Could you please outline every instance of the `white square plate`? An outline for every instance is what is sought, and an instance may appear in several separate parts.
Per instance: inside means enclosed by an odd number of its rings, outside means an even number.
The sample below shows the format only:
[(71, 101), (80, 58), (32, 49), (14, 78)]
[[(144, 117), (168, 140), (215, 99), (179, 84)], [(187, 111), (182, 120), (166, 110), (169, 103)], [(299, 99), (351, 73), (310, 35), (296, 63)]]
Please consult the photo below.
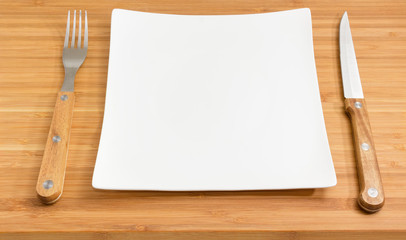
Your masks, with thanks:
[(328, 143), (319, 92), (313, 50), (311, 17), (309, 9), (304, 9), (262, 14), (205, 16), (158, 14), (115, 9), (112, 13), (109, 70), (103, 128), (93, 178), (93, 187), (100, 189), (129, 190), (243, 190), (266, 189), (317, 188), (333, 186), (337, 182)]

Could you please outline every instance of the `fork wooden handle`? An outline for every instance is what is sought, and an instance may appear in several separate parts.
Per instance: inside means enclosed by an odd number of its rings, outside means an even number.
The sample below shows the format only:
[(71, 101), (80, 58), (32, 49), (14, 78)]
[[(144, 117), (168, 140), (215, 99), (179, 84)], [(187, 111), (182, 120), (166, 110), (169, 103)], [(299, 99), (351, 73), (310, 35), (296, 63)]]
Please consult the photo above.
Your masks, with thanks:
[(372, 133), (368, 117), (365, 101), (364, 99), (345, 99), (345, 107), (346, 111), (350, 117), (352, 124), (356, 156), (360, 189), (360, 193), (358, 198), (358, 202), (361, 207), (368, 212), (374, 212), (378, 211), (383, 207), (385, 199), (383, 188), (373, 140)]
[(50, 204), (56, 202), (60, 197), (62, 195), (64, 182), (67, 159), (70, 134), (75, 96), (73, 92), (59, 92), (57, 98), (52, 120), (44, 153), (36, 188), (38, 196), (43, 203)]

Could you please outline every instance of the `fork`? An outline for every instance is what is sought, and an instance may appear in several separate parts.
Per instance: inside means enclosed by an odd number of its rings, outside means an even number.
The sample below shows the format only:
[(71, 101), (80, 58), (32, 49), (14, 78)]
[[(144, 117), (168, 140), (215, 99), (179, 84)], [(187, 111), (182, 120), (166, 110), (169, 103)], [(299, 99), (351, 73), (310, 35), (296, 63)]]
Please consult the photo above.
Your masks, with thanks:
[(76, 73), (86, 58), (88, 46), (88, 35), (87, 12), (85, 10), (84, 33), (83, 48), (81, 43), (82, 33), (82, 10), (79, 11), (79, 28), (76, 47), (75, 45), (76, 15), (76, 9), (74, 12), (73, 24), (71, 36), (71, 43), (69, 48), (70, 20), (70, 10), (68, 13), (66, 31), (63, 52), (63, 63), (65, 70), (65, 78), (61, 89), (58, 94), (52, 120), (44, 153), (36, 188), (37, 194), (40, 200), (47, 204), (51, 204), (57, 201), (62, 196), (65, 175), (71, 126), (75, 99), (74, 88), (74, 81)]

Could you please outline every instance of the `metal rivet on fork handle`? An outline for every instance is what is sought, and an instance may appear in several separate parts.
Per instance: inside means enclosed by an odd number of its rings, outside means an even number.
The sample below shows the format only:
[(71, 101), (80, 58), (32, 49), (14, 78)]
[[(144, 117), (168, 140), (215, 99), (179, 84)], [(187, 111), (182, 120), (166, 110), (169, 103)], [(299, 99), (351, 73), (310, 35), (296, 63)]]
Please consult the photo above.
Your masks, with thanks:
[(56, 143), (61, 141), (61, 137), (57, 135), (53, 137), (52, 140), (52, 141)]
[(68, 99), (68, 96), (66, 95), (62, 95), (61, 98), (62, 101), (64, 101)]
[(49, 189), (53, 187), (53, 181), (51, 180), (47, 180), (43, 182), (43, 188), (45, 189)]

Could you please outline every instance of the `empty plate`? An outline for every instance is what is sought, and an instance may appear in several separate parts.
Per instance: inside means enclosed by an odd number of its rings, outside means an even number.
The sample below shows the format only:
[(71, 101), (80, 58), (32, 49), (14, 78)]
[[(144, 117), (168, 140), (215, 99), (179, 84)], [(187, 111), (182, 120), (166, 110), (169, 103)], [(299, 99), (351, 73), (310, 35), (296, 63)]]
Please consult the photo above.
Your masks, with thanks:
[(309, 8), (272, 13), (237, 15), (219, 15), (213, 16), (158, 14), (115, 9), (112, 16), (109, 66), (105, 109), (103, 126), (93, 179), (93, 188), (117, 190), (161, 190), (170, 191), (235, 190), (314, 188), (328, 187), (337, 184), (325, 128), (319, 91), (313, 49), (311, 14)]

